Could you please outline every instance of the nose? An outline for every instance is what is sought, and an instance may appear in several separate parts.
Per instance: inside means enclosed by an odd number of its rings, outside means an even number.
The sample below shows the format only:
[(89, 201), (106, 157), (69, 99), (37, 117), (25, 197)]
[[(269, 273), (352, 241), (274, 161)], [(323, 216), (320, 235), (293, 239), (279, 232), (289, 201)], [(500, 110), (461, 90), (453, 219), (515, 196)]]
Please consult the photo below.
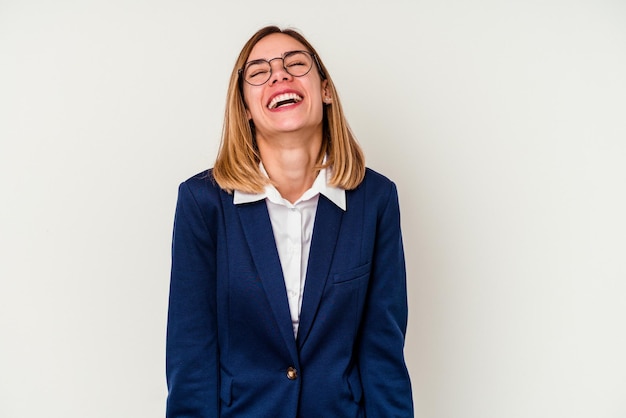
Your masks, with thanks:
[(270, 86), (279, 81), (286, 81), (290, 80), (293, 76), (286, 71), (284, 67), (284, 63), (282, 58), (275, 58), (271, 60), (270, 59), (271, 73), (269, 81)]

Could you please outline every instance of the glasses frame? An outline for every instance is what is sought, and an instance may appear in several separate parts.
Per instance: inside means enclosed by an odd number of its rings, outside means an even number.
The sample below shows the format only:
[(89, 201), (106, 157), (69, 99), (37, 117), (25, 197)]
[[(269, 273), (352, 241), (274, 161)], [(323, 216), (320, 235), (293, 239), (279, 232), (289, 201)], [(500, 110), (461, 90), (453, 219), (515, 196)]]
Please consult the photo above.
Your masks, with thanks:
[[(273, 71), (271, 62), (275, 60), (281, 60), (283, 69), (289, 74), (294, 77), (302, 77), (308, 74), (314, 66), (312, 65), (307, 71), (307, 72), (301, 75), (293, 75), (286, 66), (284, 60), (287, 55), (295, 53), (304, 53), (309, 55), (313, 60), (323, 81), (326, 77), (325, 74), (317, 57), (315, 54), (305, 50), (292, 50), (284, 53), (279, 57), (272, 58), (268, 60), (264, 59), (259, 59), (246, 62), (242, 68), (238, 69), (238, 74), (240, 81), (243, 81), (252, 86), (261, 86), (267, 83), (271, 78)], [(270, 69), (268, 77), (263, 83), (258, 84), (254, 84), (245, 79), (244, 72), (251, 63), (266, 62), (269, 66)]]

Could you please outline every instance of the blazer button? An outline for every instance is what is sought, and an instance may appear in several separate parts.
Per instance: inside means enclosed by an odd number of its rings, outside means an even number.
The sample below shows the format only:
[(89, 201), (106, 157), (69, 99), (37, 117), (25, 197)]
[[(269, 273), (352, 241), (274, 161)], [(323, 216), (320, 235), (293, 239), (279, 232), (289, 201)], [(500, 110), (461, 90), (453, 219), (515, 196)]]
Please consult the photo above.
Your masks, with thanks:
[(286, 374), (288, 379), (291, 380), (295, 380), (297, 377), (297, 370), (293, 367), (289, 367)]

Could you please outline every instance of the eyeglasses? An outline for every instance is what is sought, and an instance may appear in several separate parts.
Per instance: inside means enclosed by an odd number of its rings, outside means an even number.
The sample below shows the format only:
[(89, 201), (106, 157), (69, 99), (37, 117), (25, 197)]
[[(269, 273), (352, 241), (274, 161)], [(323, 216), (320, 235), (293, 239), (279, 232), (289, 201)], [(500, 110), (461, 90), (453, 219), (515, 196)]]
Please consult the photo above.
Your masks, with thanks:
[(314, 60), (318, 68), (321, 77), (324, 79), (325, 77), (320, 64), (315, 54), (305, 51), (296, 50), (284, 53), (282, 57), (273, 58), (269, 60), (259, 59), (247, 62), (244, 67), (238, 70), (239, 75), (247, 83), (254, 86), (259, 86), (264, 84), (270, 79), (272, 72), (271, 62), (275, 60), (282, 60), (283, 66), (286, 72), (295, 77), (301, 77), (309, 73), (312, 67)]

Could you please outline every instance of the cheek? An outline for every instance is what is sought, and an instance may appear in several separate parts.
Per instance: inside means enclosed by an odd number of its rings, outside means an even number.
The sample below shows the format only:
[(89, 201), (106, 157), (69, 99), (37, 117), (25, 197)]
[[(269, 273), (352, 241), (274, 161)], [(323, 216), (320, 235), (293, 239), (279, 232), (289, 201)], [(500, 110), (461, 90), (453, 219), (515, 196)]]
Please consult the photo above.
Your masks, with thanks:
[(248, 119), (253, 119), (253, 112), (258, 111), (256, 108), (260, 99), (252, 92), (250, 90), (244, 89), (244, 94), (243, 99)]

